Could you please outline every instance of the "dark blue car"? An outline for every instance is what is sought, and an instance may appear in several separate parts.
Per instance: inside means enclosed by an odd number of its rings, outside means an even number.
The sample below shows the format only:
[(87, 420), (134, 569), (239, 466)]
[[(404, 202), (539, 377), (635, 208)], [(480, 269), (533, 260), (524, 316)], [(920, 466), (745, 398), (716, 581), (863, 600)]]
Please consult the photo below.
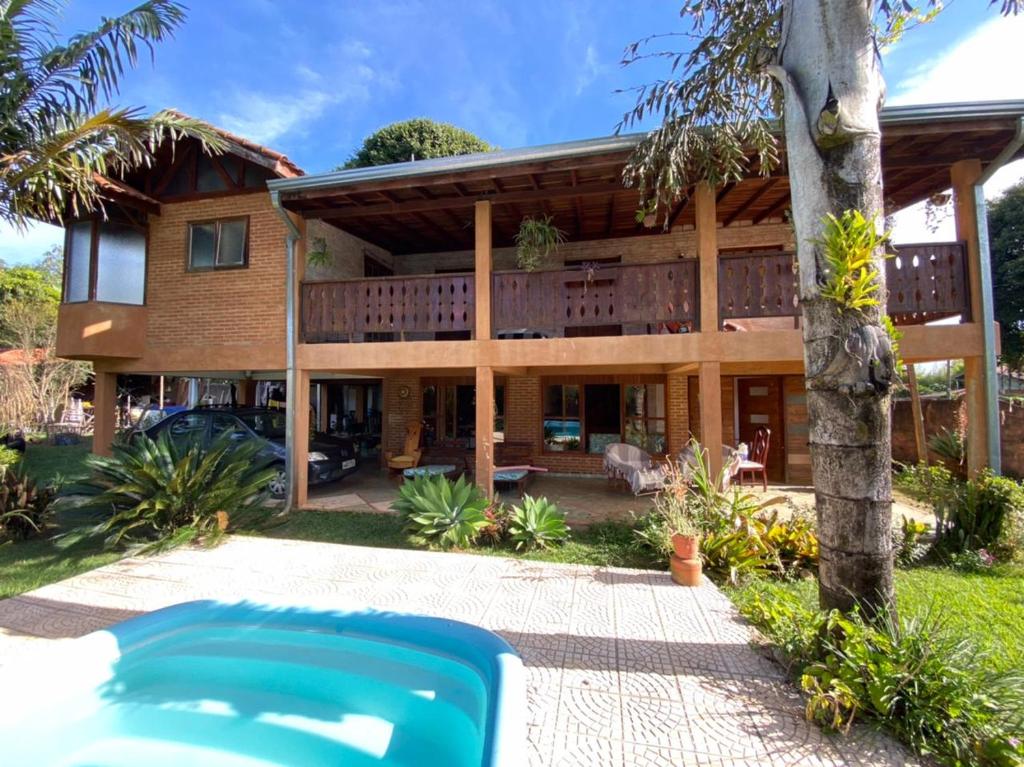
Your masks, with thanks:
[[(238, 407), (234, 408), (199, 408), (170, 415), (143, 432), (153, 440), (166, 430), (174, 442), (182, 445), (198, 442), (206, 446), (225, 433), (231, 433), (231, 439), (239, 441), (258, 440), (263, 446), (261, 453), (278, 471), (268, 488), (275, 497), (282, 497), (286, 494), (287, 484), (285, 469), (285, 413), (280, 410)], [(313, 432), (310, 439), (308, 458), (308, 482), (312, 485), (335, 481), (351, 474), (357, 470), (356, 450), (351, 440)]]

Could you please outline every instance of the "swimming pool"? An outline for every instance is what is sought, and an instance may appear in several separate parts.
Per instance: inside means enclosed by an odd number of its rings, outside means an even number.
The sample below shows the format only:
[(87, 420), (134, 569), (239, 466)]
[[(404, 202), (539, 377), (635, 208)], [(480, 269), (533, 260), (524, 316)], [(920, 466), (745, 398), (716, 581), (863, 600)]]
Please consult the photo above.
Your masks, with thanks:
[(478, 627), (444, 619), (388, 613), (323, 611), (300, 606), (202, 601), (181, 604), (144, 615), (40, 653), (35, 660), (0, 676), (0, 733), (4, 765), (120, 767), (131, 765), (217, 765), (223, 767), (266, 767), (270, 765), (332, 765), (390, 767), (402, 765), (517, 766), (525, 763), (525, 688), (521, 662), (511, 647), (496, 635)]

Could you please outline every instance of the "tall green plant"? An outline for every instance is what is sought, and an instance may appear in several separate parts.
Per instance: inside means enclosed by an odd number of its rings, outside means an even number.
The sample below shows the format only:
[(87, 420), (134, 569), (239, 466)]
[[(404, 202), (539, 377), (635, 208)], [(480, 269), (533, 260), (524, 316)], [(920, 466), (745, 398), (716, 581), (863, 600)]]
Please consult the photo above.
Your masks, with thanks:
[(879, 304), (880, 274), (874, 263), (875, 252), (884, 247), (888, 237), (888, 232), (877, 232), (874, 220), (869, 220), (858, 210), (846, 210), (838, 218), (830, 213), (826, 216), (824, 233), (817, 242), (825, 262), (824, 279), (820, 287), (821, 296), (836, 303), (841, 310), (859, 311)]
[(541, 217), (526, 217), (520, 222), (520, 227), (515, 236), (517, 259), (517, 265), (524, 270), (531, 271), (539, 267), (565, 240), (565, 233), (554, 225), (552, 215)]
[(509, 523), (509, 533), (517, 549), (540, 547), (545, 548), (568, 539), (569, 531), (564, 512), (560, 511), (557, 506), (545, 497), (536, 498), (525, 494), (521, 505), (514, 506)]
[(462, 475), (454, 482), (441, 475), (431, 476), (419, 476), (406, 480), (399, 490), (399, 497), (392, 504), (392, 509), (405, 517), (408, 528), (416, 539), (428, 543), (435, 543), (445, 547), (468, 548), (490, 522), (485, 513), (490, 505), (486, 496)]
[(41, 487), (25, 473), (23, 468), (12, 466), (0, 472), (0, 542), (7, 540), (23, 540), (41, 535), (44, 531), (52, 512), (55, 490), (51, 487)]
[(166, 136), (192, 135), (217, 152), (225, 143), (208, 125), (168, 111), (144, 119), (136, 109), (114, 109), (104, 106), (117, 95), (122, 75), (137, 64), (140, 54), (172, 35), (185, 19), (184, 7), (173, 0), (148, 0), (122, 16), (103, 19), (96, 29), (57, 43), (60, 2), (49, 0), (0, 1), (0, 69), (3, 73), (0, 105), (0, 220), (22, 227), (31, 219), (60, 220), (69, 209), (75, 214), (98, 207), (101, 195), (95, 175), (115, 174), (151, 159), (153, 150)]
[(76, 506), (112, 514), (93, 531), (104, 534), (108, 545), (137, 544), (144, 551), (152, 551), (188, 542), (205, 535), (212, 542), (217, 540), (230, 519), (261, 506), (266, 497), (268, 483), (277, 475), (268, 460), (260, 458), (261, 445), (254, 441), (237, 443), (227, 433), (206, 448), (196, 442), (183, 446), (175, 443), (165, 430), (155, 441), (140, 433), (128, 444), (115, 444), (112, 456), (89, 456), (86, 462), (92, 473), (88, 479), (78, 483), (85, 497), (77, 502)]

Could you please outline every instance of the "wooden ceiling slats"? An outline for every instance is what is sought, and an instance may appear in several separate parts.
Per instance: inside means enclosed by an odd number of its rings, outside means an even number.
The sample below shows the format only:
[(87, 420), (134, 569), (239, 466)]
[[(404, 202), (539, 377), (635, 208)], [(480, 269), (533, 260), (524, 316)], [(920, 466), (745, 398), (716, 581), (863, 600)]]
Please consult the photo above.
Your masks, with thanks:
[[(495, 246), (509, 246), (524, 215), (549, 215), (573, 242), (618, 236), (658, 235), (666, 231), (661, 225), (648, 230), (637, 223), (638, 191), (622, 187), (621, 174), (628, 155), (623, 151), (596, 156), (527, 163), (418, 178), (366, 182), (333, 190), (284, 195), (285, 206), (308, 217), (322, 218), (397, 253), (463, 249), (472, 245), (471, 208), (477, 199), (492, 200)], [(967, 120), (936, 125), (888, 126), (882, 138), (882, 159), (887, 205), (901, 208), (948, 188), (948, 166), (958, 160), (977, 156), (987, 164), (1012, 137), (1013, 127), (1008, 120)], [(718, 219), (725, 227), (749, 221), (754, 225), (778, 218), (789, 204), (789, 181), (783, 169), (768, 177), (753, 176), (721, 187), (716, 194)], [(669, 228), (694, 224), (691, 196), (685, 195), (667, 212)]]

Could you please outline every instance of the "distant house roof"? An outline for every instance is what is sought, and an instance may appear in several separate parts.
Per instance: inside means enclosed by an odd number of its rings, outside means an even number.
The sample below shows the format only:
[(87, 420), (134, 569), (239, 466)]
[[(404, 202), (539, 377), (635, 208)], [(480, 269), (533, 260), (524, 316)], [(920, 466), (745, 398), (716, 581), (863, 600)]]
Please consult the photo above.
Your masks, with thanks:
[[(10, 349), (0, 350), (0, 367), (24, 364), (26, 361), (26, 355), (23, 349)], [(33, 361), (38, 362), (46, 359), (47, 353), (45, 349), (34, 349)]]

